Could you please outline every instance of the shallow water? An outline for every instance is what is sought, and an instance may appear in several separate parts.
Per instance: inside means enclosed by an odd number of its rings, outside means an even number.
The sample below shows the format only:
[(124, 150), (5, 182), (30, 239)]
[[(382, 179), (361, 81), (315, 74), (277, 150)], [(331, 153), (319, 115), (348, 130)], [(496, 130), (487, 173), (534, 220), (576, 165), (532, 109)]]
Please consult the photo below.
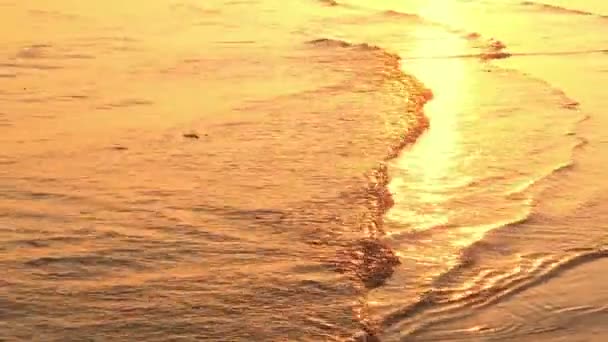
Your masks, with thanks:
[(305, 341), (362, 339), (387, 341), (412, 340), (529, 340), (600, 341), (608, 337), (608, 295), (605, 290), (608, 222), (604, 165), (608, 162), (604, 87), (608, 82), (608, 39), (605, 34), (608, 8), (602, 1), (382, 1), (298, 1), (288, 6), (278, 1), (162, 1), (152, 4), (112, 1), (96, 4), (62, 0), (47, 4), (0, 2), (2, 26), (20, 29), (0, 32), (0, 263), (6, 275), (0, 281), (0, 340), (122, 340)]

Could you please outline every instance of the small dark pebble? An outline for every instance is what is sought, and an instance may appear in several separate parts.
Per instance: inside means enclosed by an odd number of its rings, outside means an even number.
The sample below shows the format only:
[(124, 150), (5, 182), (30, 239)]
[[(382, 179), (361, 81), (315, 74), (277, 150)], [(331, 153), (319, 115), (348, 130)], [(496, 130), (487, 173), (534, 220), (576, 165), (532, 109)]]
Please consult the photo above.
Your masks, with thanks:
[(183, 137), (193, 139), (198, 139), (200, 138), (198, 134), (194, 133), (187, 133), (183, 134)]
[(120, 151), (128, 150), (128, 148), (123, 146), (115, 145), (117, 146), (113, 146), (112, 149)]

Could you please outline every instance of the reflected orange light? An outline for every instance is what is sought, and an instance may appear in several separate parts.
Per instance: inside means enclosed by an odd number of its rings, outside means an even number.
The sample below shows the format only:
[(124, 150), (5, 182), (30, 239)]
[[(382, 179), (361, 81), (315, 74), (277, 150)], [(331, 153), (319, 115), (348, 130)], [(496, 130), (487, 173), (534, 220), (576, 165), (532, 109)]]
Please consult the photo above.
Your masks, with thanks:
[[(406, 73), (414, 75), (434, 91), (435, 98), (425, 105), (425, 112), (430, 120), (430, 129), (401, 157), (396, 160), (393, 166), (404, 171), (399, 173), (407, 175), (407, 180), (396, 177), (389, 187), (399, 203), (399, 194), (405, 187), (420, 187), (416, 194), (421, 204), (430, 208), (434, 214), (413, 218), (421, 213), (407, 213), (407, 208), (396, 206), (389, 214), (389, 219), (403, 220), (404, 216), (408, 216), (408, 222), (415, 221), (415, 229), (422, 230), (441, 224), (447, 223), (447, 209), (441, 205), (446, 199), (447, 191), (469, 181), (469, 176), (459, 173), (459, 165), (462, 161), (461, 133), (458, 127), (461, 123), (458, 116), (463, 104), (467, 99), (469, 87), (463, 59), (424, 59), (408, 60), (406, 55), (402, 66)], [(432, 28), (420, 27), (416, 32), (414, 56), (440, 56), (461, 51), (466, 48), (464, 40), (452, 37), (440, 40), (428, 38), (437, 36), (435, 32), (430, 32)], [(450, 13), (448, 8), (439, 5), (438, 11), (446, 11), (446, 16)]]

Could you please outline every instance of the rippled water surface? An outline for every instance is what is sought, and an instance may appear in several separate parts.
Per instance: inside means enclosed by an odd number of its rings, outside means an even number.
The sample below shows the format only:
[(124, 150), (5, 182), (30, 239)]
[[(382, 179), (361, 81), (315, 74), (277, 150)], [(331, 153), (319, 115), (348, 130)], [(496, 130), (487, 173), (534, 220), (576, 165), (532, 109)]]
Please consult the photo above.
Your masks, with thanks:
[(0, 340), (5, 341), (365, 341), (447, 341), (458, 340), (551, 341), (604, 341), (608, 336), (608, 262), (607, 152), (608, 62), (608, 5), (603, 1), (434, 0), (430, 1), (298, 0), (288, 4), (275, 0), (227, 1), (163, 0), (152, 3), (113, 1), (96, 3), (62, 0), (47, 3), (0, 1), (0, 232)]

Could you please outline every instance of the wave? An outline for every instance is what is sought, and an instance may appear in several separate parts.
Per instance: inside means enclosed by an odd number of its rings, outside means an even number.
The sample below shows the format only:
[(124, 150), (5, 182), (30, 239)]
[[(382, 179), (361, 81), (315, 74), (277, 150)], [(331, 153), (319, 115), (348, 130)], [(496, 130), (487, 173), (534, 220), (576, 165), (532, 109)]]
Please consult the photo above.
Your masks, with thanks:
[(133, 98), (129, 98), (131, 99), (126, 99), (114, 102), (103, 104), (96, 107), (96, 109), (103, 110), (110, 110), (120, 108), (132, 107), (137, 106), (149, 106), (155, 103), (151, 101), (146, 99)]
[(376, 52), (380, 52), (382, 55), (393, 58), (397, 61), (401, 59), (397, 54), (389, 52), (377, 46), (366, 43), (354, 43), (339, 39), (329, 38), (321, 38), (308, 41), (307, 43), (318, 47), (339, 48), (349, 48), (357, 50)]
[[(371, 322), (365, 311), (364, 303), (359, 315), (365, 334), (355, 337), (356, 341), (378, 341), (378, 332), (382, 330), (397, 330), (404, 333), (404, 337), (413, 336), (430, 327), (451, 320), (460, 319), (490, 305), (495, 304), (557, 276), (565, 271), (600, 258), (608, 257), (608, 252), (603, 246), (599, 249), (568, 253), (560, 257), (550, 256), (534, 256), (509, 270), (488, 270), (478, 273), (481, 254), (496, 247), (482, 239), (462, 251), (459, 264), (434, 280), (432, 288), (411, 305), (393, 312), (376, 322)], [(381, 286), (392, 274), (399, 261), (392, 249), (383, 242), (383, 215), (394, 203), (384, 181), (389, 179), (388, 171), (382, 163), (368, 184), (378, 184), (370, 187), (370, 227), (361, 227), (368, 231), (369, 239), (360, 241), (342, 257), (352, 264), (342, 264), (338, 267), (340, 271), (353, 273), (369, 289)], [(429, 58), (477, 58), (484, 61), (520, 56), (538, 56), (568, 54), (606, 53), (606, 50), (552, 52), (509, 52), (506, 44), (496, 39), (484, 39), (479, 33), (469, 33), (464, 37), (479, 44), (481, 52), (454, 56), (441, 56)], [(337, 49), (360, 49), (370, 51), (385, 51), (379, 47), (367, 44), (358, 44), (338, 39), (323, 38), (307, 42), (318, 47)], [(421, 133), (428, 128), (428, 121), (423, 120), (411, 131), (405, 133), (387, 154), (385, 161), (394, 158), (405, 148), (416, 141)], [(526, 191), (548, 177), (570, 171), (574, 167), (573, 156), (570, 161), (557, 165), (544, 176), (536, 179), (525, 187), (513, 193), (514, 196)], [(550, 87), (559, 97), (559, 105), (563, 108), (577, 110), (580, 104), (543, 80), (534, 79)], [(536, 218), (530, 211), (512, 221), (498, 224), (496, 228), (518, 226)], [(422, 113), (423, 105), (433, 97), (430, 91), (415, 102), (421, 107), (416, 110)], [(382, 15), (399, 18), (410, 18), (415, 16), (386, 10)], [(584, 139), (577, 137), (573, 150), (583, 147), (586, 143)], [(385, 52), (398, 60), (398, 56)], [(437, 227), (446, 230), (454, 227)], [(535, 78), (522, 74), (527, 78)]]
[[(583, 264), (608, 257), (608, 249), (604, 246), (583, 251), (574, 251), (567, 255), (557, 259), (549, 257), (532, 258), (528, 260), (522, 260), (508, 272), (499, 273), (495, 270), (483, 271), (475, 275), (467, 273), (477, 261), (475, 257), (476, 252), (494, 247), (484, 243), (479, 243), (471, 247), (461, 265), (447, 272), (435, 286), (422, 295), (417, 302), (407, 307), (397, 310), (383, 318), (381, 326), (385, 329), (397, 328), (403, 337), (411, 337), (434, 325), (464, 318), (473, 314), (477, 311), (505, 300), (526, 290), (539, 285), (562, 274), (567, 271)], [(466, 286), (448, 287), (442, 287), (443, 284), (462, 283), (458, 281), (452, 282), (453, 278), (464, 278), (468, 280)]]
[[(479, 43), (476, 47), (481, 48), (483, 52), (476, 54), (470, 54), (462, 57), (476, 57), (482, 60), (504, 59), (512, 56), (512, 54), (505, 51), (507, 47), (503, 42), (494, 38), (491, 38), (486, 40)], [(468, 40), (478, 42), (482, 39), (482, 35), (476, 32), (465, 34), (464, 38)]]
[[(537, 257), (514, 267), (511, 272), (500, 273), (496, 270), (486, 270), (476, 274), (484, 254), (489, 251), (500, 251), (501, 247), (490, 243), (485, 240), (480, 240), (461, 251), (460, 263), (434, 279), (432, 288), (420, 296), (416, 303), (396, 311), (384, 317), (381, 324), (383, 330), (396, 329), (406, 337), (414, 335), (434, 325), (460, 319), (473, 314), (478, 310), (497, 303), (530, 288), (541, 284), (569, 270), (585, 263), (608, 257), (608, 249), (602, 245), (595, 248), (586, 248), (567, 251), (562, 257)], [(530, 189), (542, 181), (572, 169), (575, 165), (573, 154), (568, 161), (553, 168), (544, 176), (531, 182), (511, 195), (519, 194)], [(556, 88), (543, 80), (524, 75), (543, 83), (551, 89), (553, 93), (559, 97), (561, 106), (568, 109), (577, 109), (578, 103), (567, 96), (561, 89)], [(535, 214), (528, 213), (501, 227), (516, 227), (535, 219)], [(572, 153), (586, 146), (588, 140), (577, 136), (572, 147)], [(574, 124), (588, 120), (589, 116), (583, 114)], [(451, 284), (469, 284), (457, 286), (450, 287)], [(430, 234), (429, 230), (418, 234)], [(443, 227), (437, 229), (449, 229), (449, 226)], [(574, 132), (566, 134), (576, 136)], [(518, 329), (512, 326), (508, 329)]]
[[(509, 272), (490, 271), (476, 275), (477, 279), (466, 288), (443, 287), (450, 284), (465, 283), (462, 279), (471, 279), (467, 276), (476, 271), (473, 266), (477, 263), (478, 252), (492, 247), (482, 239), (464, 250), (458, 265), (436, 279), (432, 288), (421, 296), (415, 304), (396, 311), (375, 322), (371, 322), (369, 317), (365, 314), (365, 303), (358, 314), (365, 334), (355, 337), (356, 340), (378, 340), (378, 331), (396, 329), (410, 336), (432, 325), (454, 319), (458, 319), (474, 311), (500, 301), (558, 275), (564, 270), (577, 266), (577, 260), (593, 260), (608, 256), (605, 250), (594, 251), (576, 254), (559, 259), (549, 257), (533, 260), (524, 265), (519, 265)], [(369, 194), (368, 207), (370, 215), (362, 224), (361, 229), (368, 237), (355, 243), (338, 257), (337, 271), (351, 274), (369, 290), (380, 286), (393, 274), (395, 268), (400, 262), (394, 251), (382, 239), (384, 235), (383, 224), (383, 216), (393, 205), (392, 196), (386, 187), (390, 178), (385, 162), (398, 156), (404, 148), (415, 142), (428, 127), (429, 123), (423, 113), (423, 106), (433, 97), (431, 91), (422, 87), (420, 93), (415, 95), (415, 110), (421, 118), (418, 123), (405, 131), (399, 139), (392, 143), (384, 161), (375, 169), (370, 172), (367, 190)], [(482, 52), (476, 54), (436, 57), (437, 58), (478, 58), (483, 61), (519, 56), (532, 55), (528, 53), (513, 53), (506, 51), (507, 45), (495, 39), (482, 40), (481, 34), (471, 33), (465, 37), (471, 40), (481, 41)], [(373, 45), (354, 43), (340, 39), (322, 38), (309, 41), (308, 44), (321, 48), (348, 49), (379, 52), (399, 62), (401, 57)], [(500, 227), (521, 225), (531, 219), (532, 213), (528, 212), (512, 221), (499, 224)], [(565, 108), (578, 109), (578, 102), (571, 99), (557, 89), (561, 96), (560, 105)], [(550, 175), (571, 169), (574, 163), (570, 162), (551, 169)], [(579, 140), (574, 149), (585, 144)], [(399, 13), (384, 13), (388, 15), (402, 15)], [(532, 183), (537, 183), (545, 177)]]
[[(563, 272), (584, 263), (608, 256), (608, 251), (603, 247), (568, 254), (558, 258), (552, 257), (536, 258), (523, 265), (518, 265), (509, 272), (501, 273), (497, 270), (488, 270), (484, 273), (477, 273), (480, 268), (482, 252), (501, 250), (499, 246), (491, 245), (483, 239), (463, 250), (458, 264), (434, 280), (432, 288), (421, 296), (416, 303), (396, 311), (381, 319), (381, 329), (403, 332), (405, 338), (412, 336), (436, 324), (459, 319), (472, 314), (477, 310), (496, 303), (559, 275)], [(560, 107), (573, 110), (578, 109), (578, 102), (568, 97), (566, 93), (545, 81), (514, 70), (504, 69), (509, 72), (515, 72), (540, 83), (544, 87), (548, 87), (552, 94), (557, 96), (557, 103)], [(574, 154), (569, 160), (550, 169), (546, 175), (534, 180), (513, 194), (528, 192), (532, 186), (554, 176), (570, 170), (574, 167)], [(522, 216), (504, 224), (498, 224), (497, 228), (518, 226), (534, 219), (534, 214), (527, 212)], [(496, 40), (489, 40), (488, 49), (499, 52), (507, 46)], [(572, 147), (572, 152), (585, 146), (587, 142), (584, 138), (575, 137)], [(584, 114), (577, 122), (578, 115), (574, 115), (572, 125), (585, 120), (589, 117)], [(425, 239), (427, 234), (436, 234), (437, 232), (426, 231), (418, 233), (421, 239)], [(440, 226), (435, 229), (446, 230), (453, 228), (449, 226)], [(470, 284), (465, 286), (449, 287), (453, 284)], [(470, 39), (480, 39), (479, 35), (473, 34)], [(573, 131), (567, 135), (577, 136)]]
[[(575, 164), (572, 156), (571, 159), (561, 164), (559, 164), (550, 169), (550, 171), (546, 174), (534, 179), (531, 179), (520, 186), (506, 193), (507, 198), (515, 199), (519, 198), (524, 194), (529, 191), (533, 189), (544, 181), (568, 171), (574, 168)], [(578, 139), (572, 147), (572, 151), (578, 149), (586, 144), (586, 139)]]
[[(544, 51), (522, 52), (507, 52), (507, 47), (502, 41), (492, 38), (475, 45), (485, 51), (479, 53), (437, 56), (427, 56), (411, 57), (406, 59), (440, 59), (463, 58), (479, 58), (483, 60), (502, 59), (512, 57), (537, 57), (557, 56), (580, 55), (584, 55), (602, 53), (608, 53), (608, 49), (591, 49), (567, 51)], [(464, 38), (471, 41), (476, 42), (482, 39), (482, 35), (476, 32), (472, 32), (464, 35)]]
[(137, 261), (130, 257), (113, 257), (102, 255), (68, 255), (57, 257), (40, 257), (26, 261), (23, 265), (32, 270), (36, 276), (41, 278), (56, 279), (60, 278), (65, 279), (83, 279), (97, 277), (101, 274), (105, 274), (127, 269), (132, 270), (143, 270), (149, 267), (142, 262)]
[(554, 5), (531, 1), (524, 1), (520, 3), (523, 6), (531, 7), (535, 9), (540, 10), (551, 13), (571, 14), (576, 15), (591, 16), (595, 16), (596, 14), (589, 12), (581, 10), (568, 8)]
[(389, 17), (406, 18), (419, 18), (421, 17), (415, 14), (399, 12), (394, 10), (387, 10), (382, 12), (381, 13), (385, 16)]
[(444, 28), (449, 31), (449, 28), (443, 24), (437, 22), (431, 21), (417, 14), (401, 12), (393, 10), (385, 10), (377, 14), (380, 18), (384, 20), (388, 19), (419, 23), (420, 24), (425, 24), (431, 26), (440, 26)]
[(329, 38), (318, 38), (320, 39), (316, 39), (308, 41), (307, 43), (313, 45), (317, 46), (334, 47), (338, 47), (342, 48), (351, 47), (353, 46), (353, 44), (342, 40)]
[(477, 58), (483, 61), (498, 59), (504, 59), (513, 56), (524, 55), (520, 53), (512, 53), (507, 51), (507, 46), (501, 41), (493, 38), (483, 39), (482, 35), (476, 32), (466, 33), (462, 33), (461, 31), (453, 29), (445, 28), (448, 31), (460, 35), (465, 39), (475, 43), (472, 47), (482, 51), (477, 53), (468, 53), (448, 55), (428, 55), (408, 57), (404, 57), (405, 60), (422, 60), (445, 59), (454, 59)]
[[(390, 69), (387, 73), (381, 71), (381, 76), (396, 79), (404, 83), (402, 89), (409, 90), (403, 100), (405, 107), (404, 117), (407, 113), (409, 120), (404, 124), (400, 133), (387, 143), (387, 153), (377, 166), (369, 171), (366, 175), (362, 193), (364, 200), (364, 213), (358, 221), (358, 229), (364, 236), (338, 252), (334, 267), (338, 272), (350, 275), (354, 281), (359, 283), (368, 290), (381, 286), (393, 273), (396, 266), (400, 264), (400, 260), (391, 246), (383, 241), (385, 234), (383, 227), (385, 214), (395, 204), (388, 187), (390, 176), (388, 170), (387, 161), (397, 157), (401, 151), (409, 145), (413, 144), (429, 126), (429, 119), (424, 115), (423, 107), (433, 96), (432, 92), (411, 76), (404, 74), (401, 69), (400, 56), (376, 46), (365, 43), (354, 43), (339, 39), (327, 38), (308, 40), (307, 44), (318, 48), (341, 49), (348, 49), (365, 53), (369, 53), (383, 61), (382, 65)], [(365, 304), (361, 303), (360, 312), (355, 313), (361, 324), (363, 333), (354, 340), (378, 341), (377, 334), (378, 330), (365, 313)]]
[(407, 57), (403, 59), (410, 60), (422, 60), (445, 59), (456, 59), (477, 58), (484, 61), (498, 59), (504, 59), (516, 55), (508, 52), (482, 52), (484, 53), (464, 54), (452, 55), (430, 56), (425, 56)]

